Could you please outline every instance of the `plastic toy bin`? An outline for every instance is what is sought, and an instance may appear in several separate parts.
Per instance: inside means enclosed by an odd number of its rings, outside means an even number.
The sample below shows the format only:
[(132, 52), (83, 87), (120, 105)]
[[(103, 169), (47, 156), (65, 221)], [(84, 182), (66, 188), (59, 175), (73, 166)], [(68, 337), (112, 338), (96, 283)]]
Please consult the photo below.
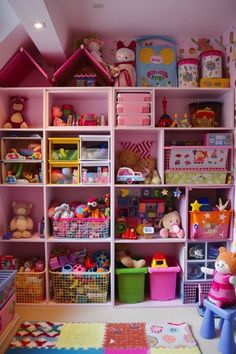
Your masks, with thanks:
[(13, 294), (15, 290), (15, 278), (17, 271), (15, 270), (0, 270), (0, 309), (3, 307), (8, 300)]
[(41, 272), (18, 272), (16, 276), (16, 299), (17, 303), (39, 303), (44, 301), (45, 299), (45, 271)]
[(142, 268), (116, 268), (116, 274), (118, 277), (118, 298), (121, 303), (135, 303), (144, 301), (145, 276), (148, 272), (147, 266)]
[(5, 305), (0, 311), (0, 335), (2, 334), (7, 327), (8, 325), (13, 319), (15, 315), (15, 310), (16, 296), (14, 293)]
[(201, 211), (197, 212), (197, 211), (190, 212), (190, 239), (216, 239), (218, 238), (225, 239), (229, 237), (230, 222), (232, 210), (224, 210), (222, 211)]
[(109, 285), (110, 271), (101, 273), (93, 272), (68, 273), (49, 271), (50, 277), (50, 287), (52, 299), (54, 302), (61, 303), (103, 303), (107, 302), (107, 298)]
[(177, 273), (180, 272), (180, 267), (175, 260), (171, 259), (167, 259), (167, 263), (168, 267), (158, 267), (156, 268), (148, 267), (149, 277), (150, 292), (150, 296), (151, 300), (159, 300), (163, 301), (172, 300), (176, 298), (176, 291)]

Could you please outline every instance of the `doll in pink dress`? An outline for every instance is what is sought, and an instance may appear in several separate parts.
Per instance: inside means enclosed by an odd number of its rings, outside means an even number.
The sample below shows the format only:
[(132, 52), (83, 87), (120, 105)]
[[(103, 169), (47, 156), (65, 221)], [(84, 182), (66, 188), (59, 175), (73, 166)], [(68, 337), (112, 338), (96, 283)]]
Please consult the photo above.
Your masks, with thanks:
[(215, 265), (215, 269), (208, 268), (204, 267), (200, 267), (203, 273), (213, 275), (213, 279), (212, 284), (210, 291), (208, 295), (208, 300), (215, 304), (217, 306), (222, 307), (236, 305), (236, 298), (235, 289), (234, 285), (236, 284), (236, 253), (231, 252), (223, 247), (219, 247), (219, 254), (216, 260)]

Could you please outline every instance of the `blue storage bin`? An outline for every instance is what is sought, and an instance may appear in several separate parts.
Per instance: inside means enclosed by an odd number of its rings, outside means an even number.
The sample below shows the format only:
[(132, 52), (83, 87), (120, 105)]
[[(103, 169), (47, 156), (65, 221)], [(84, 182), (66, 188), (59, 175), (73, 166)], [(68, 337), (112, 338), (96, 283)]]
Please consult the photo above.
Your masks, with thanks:
[(0, 309), (2, 308), (15, 291), (15, 278), (17, 271), (18, 270), (0, 270)]
[(136, 54), (136, 64), (137, 86), (142, 86), (177, 87), (177, 77), (176, 54), (176, 46), (175, 41), (168, 37), (162, 36), (147, 36), (137, 39)]

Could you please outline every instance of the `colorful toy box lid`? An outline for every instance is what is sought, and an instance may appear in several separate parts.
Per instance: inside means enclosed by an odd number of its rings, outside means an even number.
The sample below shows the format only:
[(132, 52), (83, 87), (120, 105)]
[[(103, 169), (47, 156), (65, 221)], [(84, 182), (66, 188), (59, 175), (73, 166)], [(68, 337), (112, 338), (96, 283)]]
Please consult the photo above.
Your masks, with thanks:
[(174, 40), (168, 37), (162, 36), (147, 36), (137, 39), (136, 56), (137, 86), (144, 86), (175, 87), (177, 86), (176, 53), (176, 45)]

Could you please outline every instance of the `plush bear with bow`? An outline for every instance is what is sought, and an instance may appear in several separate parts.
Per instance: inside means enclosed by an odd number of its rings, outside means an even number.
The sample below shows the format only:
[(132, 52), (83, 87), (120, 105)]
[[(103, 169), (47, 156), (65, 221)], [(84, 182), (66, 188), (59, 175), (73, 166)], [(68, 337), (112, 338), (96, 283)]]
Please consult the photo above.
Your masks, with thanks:
[(126, 47), (122, 41), (118, 41), (117, 45), (116, 58), (116, 66), (119, 70), (119, 75), (115, 78), (115, 82), (114, 84), (115, 86), (124, 87), (131, 87), (135, 86), (136, 82), (135, 58), (136, 43), (135, 41), (131, 41), (129, 45), (127, 46)]

